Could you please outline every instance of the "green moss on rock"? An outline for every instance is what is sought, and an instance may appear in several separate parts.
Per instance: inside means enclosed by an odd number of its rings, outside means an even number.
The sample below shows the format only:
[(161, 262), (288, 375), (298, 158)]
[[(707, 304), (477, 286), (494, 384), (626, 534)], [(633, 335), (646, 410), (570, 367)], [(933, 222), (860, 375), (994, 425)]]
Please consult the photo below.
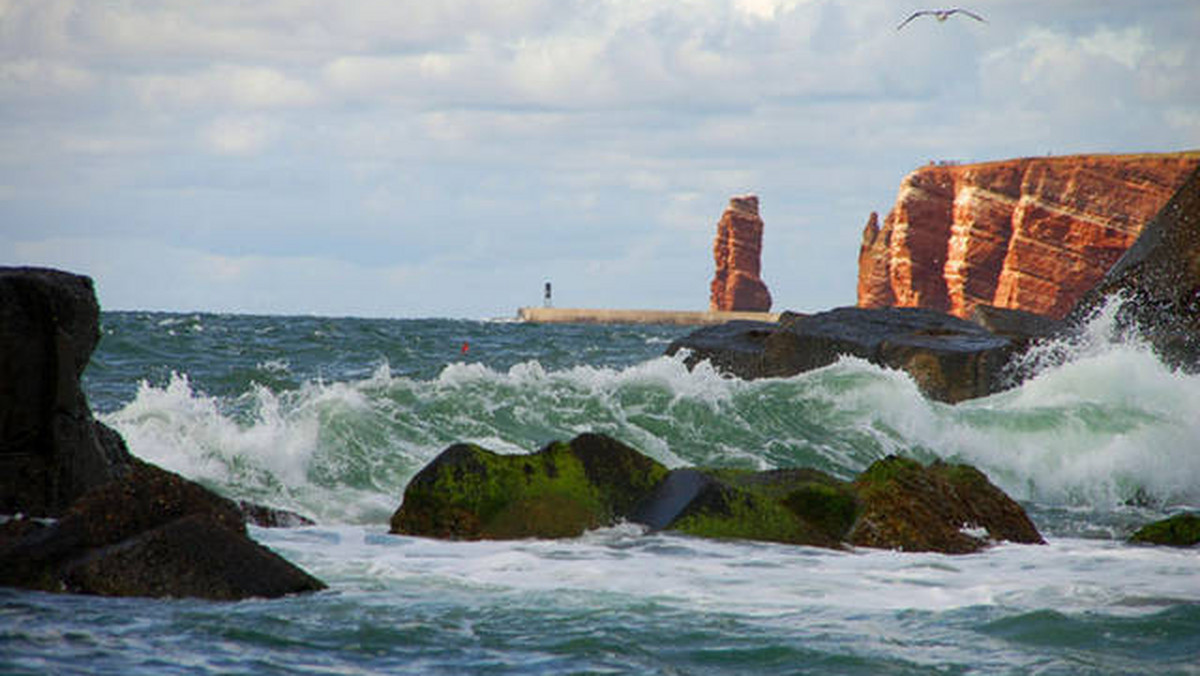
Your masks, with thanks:
[(1189, 547), (1200, 544), (1200, 514), (1194, 513), (1184, 513), (1146, 525), (1134, 533), (1130, 538), (1130, 542), (1139, 543), (1183, 547)]
[(391, 520), (391, 532), (456, 539), (508, 539), (530, 537), (564, 537), (577, 535), (588, 529), (609, 525), (624, 517), (637, 497), (650, 491), (667, 472), (665, 467), (622, 443), (599, 435), (582, 435), (571, 442), (553, 442), (532, 455), (501, 455), (472, 444), (457, 444), (447, 449), (415, 476), (406, 489), (403, 502)]
[(1018, 504), (991, 483), (983, 473), (968, 465), (954, 465), (938, 462), (926, 467), (912, 459), (890, 456), (876, 462), (856, 479), (853, 486), (862, 504), (862, 511), (848, 537), (850, 543), (861, 546), (917, 551), (938, 551), (948, 553), (968, 553), (978, 551), (995, 539), (1034, 544), (1044, 542), (1025, 512)]
[(847, 485), (820, 471), (807, 469), (792, 469), (761, 472), (735, 470), (700, 470), (710, 481), (667, 528), (696, 536), (747, 539), (829, 547), (839, 547), (857, 514), (857, 501)]

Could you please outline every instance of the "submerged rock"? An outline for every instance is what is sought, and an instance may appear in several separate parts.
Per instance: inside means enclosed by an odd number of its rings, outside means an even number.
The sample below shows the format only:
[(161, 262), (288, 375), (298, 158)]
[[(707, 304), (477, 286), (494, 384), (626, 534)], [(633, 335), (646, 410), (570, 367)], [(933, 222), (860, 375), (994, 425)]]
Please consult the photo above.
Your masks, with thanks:
[(292, 528), (315, 525), (312, 519), (292, 511), (259, 504), (244, 500), (239, 500), (237, 505), (246, 523), (265, 528)]
[(149, 596), (196, 597), (220, 600), (266, 597), (323, 589), (325, 585), (248, 537), (241, 512), (235, 503), (175, 474), (137, 460), (127, 475), (93, 490), (74, 503), (60, 519), (46, 526), (7, 529), (8, 538), (0, 542), (0, 584), (52, 591), (121, 596)]
[(993, 393), (1005, 386), (1005, 368), (1019, 344), (975, 323), (932, 310), (913, 308), (889, 308), (871, 309), (847, 307), (810, 315), (785, 312), (776, 325), (752, 322), (702, 328), (672, 343), (667, 350), (669, 356), (686, 349), (690, 352), (686, 361), (690, 367), (706, 358), (724, 372), (741, 378), (786, 377), (830, 365), (845, 355), (860, 357), (881, 366), (905, 370), (929, 398), (952, 403)]
[(556, 442), (531, 455), (499, 455), (468, 443), (451, 446), (413, 478), (392, 521), (392, 533), (458, 539), (552, 538), (577, 536), (587, 529), (611, 525), (621, 520), (700, 537), (733, 538), (835, 548), (851, 545), (912, 551), (975, 552), (999, 540), (1039, 544), (1043, 540), (1021, 507), (970, 466), (938, 463), (925, 467), (911, 460), (888, 458), (875, 463), (854, 482), (844, 482), (815, 469), (748, 470), (696, 468), (667, 469), (631, 448), (602, 435), (582, 435), (568, 444)]
[(640, 500), (668, 473), (665, 467), (624, 444), (603, 435), (583, 434), (568, 442), (554, 442), (531, 455), (501, 455), (472, 444), (452, 445), (414, 476), (406, 488), (402, 503), (391, 519), (391, 533), (458, 539), (503, 539), (576, 536), (589, 529), (612, 525), (628, 516)]
[(1194, 513), (1180, 514), (1146, 525), (1134, 533), (1130, 538), (1130, 542), (1146, 544), (1162, 545), (1180, 547), (1189, 547), (1200, 544), (1200, 514)]

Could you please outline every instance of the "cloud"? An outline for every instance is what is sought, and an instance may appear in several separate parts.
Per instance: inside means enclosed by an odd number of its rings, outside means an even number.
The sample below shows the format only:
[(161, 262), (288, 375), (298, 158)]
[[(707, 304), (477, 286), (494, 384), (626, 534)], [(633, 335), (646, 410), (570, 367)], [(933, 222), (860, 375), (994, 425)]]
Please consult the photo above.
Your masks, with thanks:
[(159, 107), (261, 109), (307, 106), (314, 104), (318, 96), (316, 90), (307, 83), (272, 68), (253, 66), (220, 65), (207, 68), (199, 72), (180, 74), (156, 74), (133, 77), (131, 86), (143, 105)]
[[(335, 311), (338, 298), (358, 311), (385, 312), (381, 302), (366, 301), (372, 282), (403, 299), (389, 311), (480, 315), (528, 294), (537, 302), (543, 273), (580, 303), (617, 304), (634, 296), (648, 304), (705, 306), (713, 228), (730, 195), (757, 192), (767, 224), (764, 274), (779, 302), (800, 309), (853, 302), (857, 239), (868, 212), (888, 209), (902, 175), (931, 159), (975, 160), (1066, 151), (1170, 150), (1200, 145), (1200, 47), (1193, 38), (1200, 12), (1164, 2), (1125, 7), (1097, 0), (992, 3), (988, 22), (931, 22), (896, 32), (903, 11), (882, 0), (685, 0), (548, 0), (404, 2), (285, 0), (97, 4), (80, 0), (0, 0), (0, 221), (12, 240), (60, 244), (21, 251), (43, 260), (90, 264), (123, 305), (201, 307), (244, 308)], [(131, 260), (121, 247), (173, 263), (161, 266)], [(103, 250), (111, 266), (82, 249)], [(157, 276), (182, 283), (148, 285)], [(306, 280), (312, 270), (328, 289)]]
[(207, 148), (212, 152), (224, 155), (253, 155), (261, 152), (277, 134), (278, 128), (272, 121), (263, 117), (223, 117), (214, 121), (205, 128), (202, 137)]

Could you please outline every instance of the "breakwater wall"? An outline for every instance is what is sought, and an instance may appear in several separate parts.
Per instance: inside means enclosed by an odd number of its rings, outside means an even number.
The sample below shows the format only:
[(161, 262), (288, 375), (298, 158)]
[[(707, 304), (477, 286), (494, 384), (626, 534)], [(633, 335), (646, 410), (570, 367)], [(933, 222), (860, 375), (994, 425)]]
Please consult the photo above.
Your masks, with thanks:
[(658, 324), (692, 326), (718, 324), (735, 320), (745, 320), (771, 322), (778, 322), (779, 313), (726, 311), (686, 311), (568, 308), (523, 307), (517, 310), (518, 319), (529, 322), (542, 323), (634, 324)]

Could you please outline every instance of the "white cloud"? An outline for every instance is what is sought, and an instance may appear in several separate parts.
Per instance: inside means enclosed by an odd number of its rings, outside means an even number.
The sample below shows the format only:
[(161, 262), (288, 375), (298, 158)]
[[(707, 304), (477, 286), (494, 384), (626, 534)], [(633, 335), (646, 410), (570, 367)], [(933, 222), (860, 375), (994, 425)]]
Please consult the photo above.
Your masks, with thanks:
[[(199, 307), (204, 293), (228, 308), (236, 287), (266, 289), (245, 309), (300, 308), (308, 295), (362, 305), (353, 283), (318, 291), (285, 268), (319, 263), (365, 285), (386, 270), (409, 287), (379, 287), (428, 296), (435, 279), (461, 289), (440, 289), (446, 312), (507, 305), (509, 295), (538, 290), (543, 268), (582, 302), (621, 302), (609, 279), (579, 279), (591, 260), (664, 307), (697, 293), (703, 306), (710, 260), (711, 232), (729, 196), (754, 191), (763, 199), (771, 288), (781, 303), (810, 307), (852, 301), (857, 238), (869, 210), (886, 211), (903, 174), (931, 159), (977, 159), (1071, 151), (1167, 150), (1200, 145), (1200, 49), (1192, 32), (1200, 13), (1161, 2), (1146, 12), (1097, 0), (992, 3), (988, 22), (931, 22), (896, 32), (903, 11), (885, 0), (547, 0), (402, 2), (285, 0), (144, 3), (71, 0), (0, 0), (0, 186), (0, 223), (25, 239), (145, 236), (172, 265), (144, 272), (178, 275), (188, 283), (149, 288), (124, 255), (104, 250), (126, 265), (101, 267), (105, 282), (126, 298)], [(80, 259), (80, 251), (63, 251), (64, 264)]]
[(212, 152), (225, 155), (249, 155), (261, 152), (273, 139), (277, 134), (277, 125), (268, 119), (261, 117), (222, 117), (209, 124), (205, 129), (202, 136), (205, 146)]
[(157, 74), (134, 77), (132, 87), (143, 104), (160, 107), (260, 109), (308, 106), (317, 102), (317, 93), (308, 83), (271, 68), (250, 66), (217, 65), (199, 72), (180, 74)]

